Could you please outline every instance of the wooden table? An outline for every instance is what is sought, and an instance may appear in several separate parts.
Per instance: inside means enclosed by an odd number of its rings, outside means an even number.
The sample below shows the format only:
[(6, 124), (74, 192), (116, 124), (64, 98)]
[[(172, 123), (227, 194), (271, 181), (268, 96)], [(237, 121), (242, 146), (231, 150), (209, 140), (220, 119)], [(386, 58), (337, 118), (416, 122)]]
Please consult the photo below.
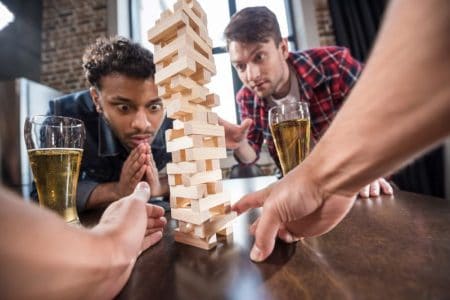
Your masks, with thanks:
[[(398, 191), (394, 197), (385, 196), (374, 199), (357, 200), (349, 215), (331, 232), (321, 237), (309, 238), (295, 244), (277, 243), (274, 253), (265, 262), (256, 264), (249, 260), (249, 252), (254, 239), (248, 233), (248, 226), (260, 214), (258, 209), (239, 217), (234, 224), (234, 242), (222, 244), (210, 252), (174, 242), (171, 233), (176, 224), (170, 220), (162, 241), (141, 255), (128, 282), (117, 298), (122, 299), (291, 299), (442, 299), (450, 297), (450, 204), (447, 200)], [(249, 179), (236, 179), (224, 181), (225, 190), (231, 191), (232, 201), (238, 200), (242, 195), (260, 188), (275, 180), (275, 177), (258, 177)]]

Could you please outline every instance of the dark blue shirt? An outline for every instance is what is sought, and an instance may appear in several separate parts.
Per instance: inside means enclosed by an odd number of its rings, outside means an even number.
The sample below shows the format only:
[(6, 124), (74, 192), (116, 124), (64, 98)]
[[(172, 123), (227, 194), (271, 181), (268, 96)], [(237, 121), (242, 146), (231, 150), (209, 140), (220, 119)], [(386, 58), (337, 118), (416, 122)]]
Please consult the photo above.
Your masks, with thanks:
[[(114, 182), (119, 180), (123, 164), (128, 157), (129, 153), (116, 137), (101, 115), (96, 110), (93, 101), (91, 98), (89, 91), (83, 91), (58, 98), (50, 102), (50, 115), (57, 115), (70, 117), (79, 119), (83, 121), (86, 129), (86, 137), (82, 159), (79, 179), (77, 191), (77, 209), (79, 213), (85, 209), (87, 200), (94, 189), (98, 184), (103, 183)], [(165, 118), (151, 145), (152, 154), (158, 170), (163, 169), (167, 163), (171, 161), (171, 154), (166, 152), (165, 130), (172, 127), (172, 120)]]

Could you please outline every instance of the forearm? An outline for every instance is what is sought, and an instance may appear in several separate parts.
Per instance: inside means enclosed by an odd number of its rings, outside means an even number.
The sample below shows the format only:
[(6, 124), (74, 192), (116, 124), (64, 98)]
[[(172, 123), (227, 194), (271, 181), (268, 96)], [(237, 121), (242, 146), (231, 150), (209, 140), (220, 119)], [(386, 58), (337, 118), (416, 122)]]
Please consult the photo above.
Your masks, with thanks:
[(105, 206), (112, 202), (117, 200), (121, 197), (126, 195), (119, 195), (117, 188), (118, 182), (110, 182), (106, 183), (99, 184), (94, 188), (88, 199), (86, 204), (86, 208), (93, 208)]
[(15, 195), (3, 190), (0, 194), (2, 206), (0, 213), (1, 228), (9, 228), (3, 231), (0, 241), (0, 258), (1, 262), (0, 279), (2, 294), (5, 298), (61, 299), (84, 298), (111, 298), (121, 289), (129, 275), (130, 264), (134, 255), (126, 254), (129, 258), (124, 258), (118, 247), (111, 236), (100, 232), (92, 233), (84, 229), (80, 229), (69, 226), (60, 218), (54, 214), (30, 204), (25, 203)]
[(402, 162), (424, 150), (430, 145), (444, 138), (450, 132), (450, 123), (448, 119), (450, 112), (450, 86), (448, 82), (450, 66), (450, 59), (448, 52), (450, 45), (449, 36), (446, 30), (450, 28), (448, 12), (448, 1), (416, 1), (412, 3), (401, 0), (393, 2), (386, 16), (386, 20), (366, 68), (346, 103), (338, 114), (334, 122), (307, 160), (318, 182), (328, 182), (324, 188), (330, 192), (343, 191), (354, 194), (364, 185), (376, 178), (401, 166)]
[(245, 139), (238, 148), (234, 150), (234, 153), (242, 163), (250, 163), (254, 162), (257, 158), (257, 155), (255, 151)]

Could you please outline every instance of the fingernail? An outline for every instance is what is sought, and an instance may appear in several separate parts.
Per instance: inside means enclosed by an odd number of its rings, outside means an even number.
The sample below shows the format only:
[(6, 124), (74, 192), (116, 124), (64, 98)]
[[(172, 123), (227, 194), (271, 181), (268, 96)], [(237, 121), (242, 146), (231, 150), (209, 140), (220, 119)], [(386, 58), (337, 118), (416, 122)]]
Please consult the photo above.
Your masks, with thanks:
[(136, 187), (136, 190), (142, 191), (146, 191), (151, 189), (150, 188), (148, 184), (149, 183), (143, 182), (139, 182)]
[(251, 260), (257, 262), (263, 261), (262, 260), (262, 253), (259, 248), (255, 245), (252, 249), (250, 255)]
[(294, 238), (290, 233), (286, 233), (285, 240), (287, 243), (291, 243), (294, 242)]

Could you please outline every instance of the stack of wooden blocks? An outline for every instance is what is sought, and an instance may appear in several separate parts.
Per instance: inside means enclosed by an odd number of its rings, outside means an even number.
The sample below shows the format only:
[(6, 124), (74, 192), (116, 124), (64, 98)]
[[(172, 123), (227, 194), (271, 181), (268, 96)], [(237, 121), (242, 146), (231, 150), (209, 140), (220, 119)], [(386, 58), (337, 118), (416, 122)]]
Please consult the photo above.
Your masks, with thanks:
[(174, 237), (176, 241), (205, 249), (216, 247), (217, 235), (229, 236), (233, 233), (230, 221), (237, 216), (231, 211), (229, 197), (223, 192), (220, 159), (226, 157), (225, 139), (223, 126), (218, 125), (218, 115), (210, 110), (219, 104), (218, 96), (210, 92), (204, 85), (210, 82), (211, 76), (216, 73), (212, 50), (212, 41), (208, 36), (206, 24), (206, 14), (195, 0), (178, 0), (173, 7), (173, 12), (169, 9), (163, 12), (153, 28), (148, 31), (148, 39), (155, 46), (154, 61), (156, 65), (155, 81), (158, 86), (158, 94), (163, 99), (168, 117), (175, 119), (173, 129), (166, 131), (167, 151), (172, 153), (172, 163), (166, 165), (170, 188), (171, 218), (179, 221)]

